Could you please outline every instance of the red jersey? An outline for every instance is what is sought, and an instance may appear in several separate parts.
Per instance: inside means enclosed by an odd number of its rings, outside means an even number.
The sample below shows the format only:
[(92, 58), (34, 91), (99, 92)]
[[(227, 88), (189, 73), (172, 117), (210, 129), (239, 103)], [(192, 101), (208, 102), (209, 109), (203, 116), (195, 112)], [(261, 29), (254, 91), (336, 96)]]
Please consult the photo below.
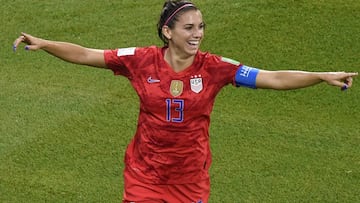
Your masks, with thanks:
[(140, 99), (140, 109), (136, 134), (128, 146), (125, 155), (125, 171), (149, 183), (162, 184), (177, 184), (192, 183), (209, 178), (208, 170), (211, 163), (211, 155), (209, 143), (209, 132), (210, 116), (216, 96), (223, 86), (234, 83), (234, 78), (240, 64), (228, 59), (208, 53), (198, 51), (192, 65), (183, 71), (178, 73), (174, 72), (164, 59), (165, 47), (161, 48), (152, 46), (143, 48), (131, 48), (111, 50), (106, 50), (104, 54), (106, 65), (117, 75), (122, 75), (128, 78)]

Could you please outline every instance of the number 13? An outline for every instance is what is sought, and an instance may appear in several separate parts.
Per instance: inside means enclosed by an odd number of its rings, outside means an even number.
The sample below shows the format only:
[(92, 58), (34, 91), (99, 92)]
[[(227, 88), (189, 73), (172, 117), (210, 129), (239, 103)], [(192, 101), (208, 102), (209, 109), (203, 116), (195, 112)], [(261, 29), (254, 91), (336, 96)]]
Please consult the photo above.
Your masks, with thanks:
[[(166, 99), (166, 121), (171, 122), (173, 122), (178, 123), (183, 122), (184, 118), (184, 100), (180, 99)], [(177, 112), (177, 117), (173, 117), (172, 112), (172, 105), (176, 105), (175, 109), (173, 110)]]

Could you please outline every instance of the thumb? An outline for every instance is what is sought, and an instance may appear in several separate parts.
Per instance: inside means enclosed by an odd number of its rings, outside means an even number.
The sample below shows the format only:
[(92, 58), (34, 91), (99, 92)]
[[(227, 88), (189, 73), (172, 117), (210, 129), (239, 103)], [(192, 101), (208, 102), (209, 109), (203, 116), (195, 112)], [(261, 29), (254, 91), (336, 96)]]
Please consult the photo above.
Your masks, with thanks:
[(25, 50), (30, 51), (28, 50), (35, 51), (37, 50), (40, 49), (40, 46), (36, 45), (26, 45), (25, 48)]
[(332, 81), (328, 81), (328, 84), (335, 86), (342, 87), (345, 85), (348, 85), (346, 83), (341, 81), (335, 80), (330, 80)]
[(346, 79), (343, 83), (344, 83), (342, 87), (341, 88), (342, 91), (346, 90), (352, 86), (352, 78), (350, 77)]

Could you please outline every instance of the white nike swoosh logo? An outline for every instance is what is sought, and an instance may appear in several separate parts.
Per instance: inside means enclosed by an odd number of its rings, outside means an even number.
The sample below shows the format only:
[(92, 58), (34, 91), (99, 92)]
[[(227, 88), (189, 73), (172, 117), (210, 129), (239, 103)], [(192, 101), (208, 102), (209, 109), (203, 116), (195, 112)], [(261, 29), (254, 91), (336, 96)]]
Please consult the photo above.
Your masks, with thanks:
[(150, 83), (157, 83), (161, 81), (157, 79), (152, 79), (151, 75), (149, 78), (148, 76), (147, 82)]

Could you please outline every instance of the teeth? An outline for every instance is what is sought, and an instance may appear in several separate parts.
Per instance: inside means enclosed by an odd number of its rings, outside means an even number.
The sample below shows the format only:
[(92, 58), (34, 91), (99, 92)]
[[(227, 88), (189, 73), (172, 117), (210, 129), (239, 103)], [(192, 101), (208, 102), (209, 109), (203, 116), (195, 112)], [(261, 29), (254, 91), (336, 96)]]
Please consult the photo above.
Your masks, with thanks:
[(189, 44), (194, 45), (198, 45), (199, 43), (199, 41), (189, 41)]

